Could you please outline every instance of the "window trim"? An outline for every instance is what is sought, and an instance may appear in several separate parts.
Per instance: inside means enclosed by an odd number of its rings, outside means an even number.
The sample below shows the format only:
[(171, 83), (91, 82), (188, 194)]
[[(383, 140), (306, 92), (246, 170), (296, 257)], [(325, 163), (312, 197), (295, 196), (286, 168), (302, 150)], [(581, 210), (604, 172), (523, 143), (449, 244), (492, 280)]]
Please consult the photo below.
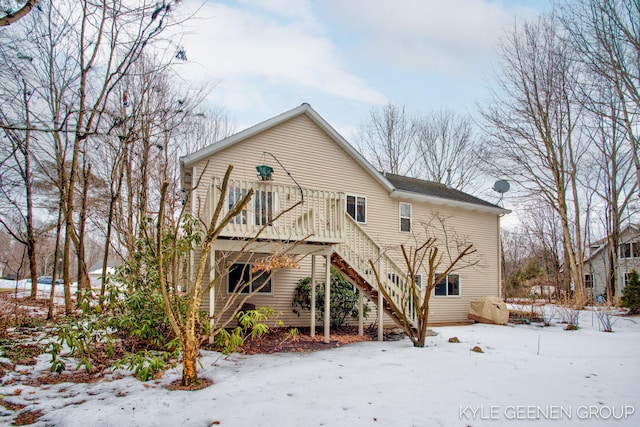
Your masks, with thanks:
[[(446, 295), (437, 295), (436, 290), (438, 283), (433, 289), (433, 297), (440, 298), (460, 298), (462, 295), (462, 283), (461, 276), (457, 273), (450, 273), (446, 275), (445, 287)], [(458, 294), (449, 294), (449, 276), (457, 276), (458, 280)], [(437, 277), (441, 274), (436, 272), (435, 277)]]
[[(633, 246), (631, 242), (623, 242), (618, 245), (619, 251), (619, 258), (622, 259), (629, 259), (633, 258), (633, 254), (632, 252)], [(628, 255), (630, 256), (627, 256), (627, 247), (628, 249)]]
[(585, 273), (584, 277), (585, 289), (594, 289), (595, 287), (594, 275), (589, 273)]
[(415, 275), (417, 288), (422, 291), (423, 289), (423, 274), (421, 273), (416, 273)]
[[(246, 195), (248, 191), (246, 187), (238, 186), (231, 186), (227, 189), (226, 206), (226, 212), (231, 211), (234, 206)], [(234, 225), (248, 225), (251, 221), (251, 207), (252, 201), (250, 200), (237, 215), (232, 218), (229, 224)]]
[[(412, 232), (412, 205), (411, 203), (403, 202), (399, 202), (399, 231), (405, 233), (409, 232), (408, 233)], [(404, 219), (408, 219), (409, 221), (409, 230), (403, 230), (402, 227), (402, 220)], [(409, 208), (409, 216), (407, 217), (402, 215), (402, 209), (403, 205), (407, 205)]]
[[(348, 198), (353, 196), (355, 204), (355, 209), (354, 216), (351, 217), (356, 223), (361, 224), (367, 224), (368, 214), (368, 208), (367, 197), (362, 195), (352, 194), (345, 194), (345, 209), (348, 214)], [(358, 199), (362, 199), (364, 202), (364, 221), (358, 221), (357, 216)]]
[[(235, 266), (242, 266), (242, 271), (244, 277), (245, 270), (249, 275), (251, 281), (253, 275), (250, 271), (253, 263), (247, 262), (238, 262), (233, 264), (232, 264), (227, 272), (227, 282), (226, 291), (227, 295), (231, 295), (235, 293), (230, 289), (231, 269)], [(254, 294), (255, 296), (268, 295), (274, 295), (273, 289), (274, 283), (272, 274), (269, 278), (270, 286), (270, 291), (268, 292), (259, 291)], [(248, 292), (240, 292), (239, 295), (247, 295), (252, 294), (253, 290), (253, 283), (251, 283)]]
[(630, 272), (623, 272), (622, 283), (622, 288), (619, 290), (623, 291), (627, 284), (630, 278)]

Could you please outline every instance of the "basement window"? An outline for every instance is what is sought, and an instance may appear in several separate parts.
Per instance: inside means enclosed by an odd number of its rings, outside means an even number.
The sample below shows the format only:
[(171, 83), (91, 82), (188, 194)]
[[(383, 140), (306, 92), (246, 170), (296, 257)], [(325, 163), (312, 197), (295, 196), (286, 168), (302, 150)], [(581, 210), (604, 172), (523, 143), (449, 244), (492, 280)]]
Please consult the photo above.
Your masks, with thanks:
[[(435, 296), (460, 296), (460, 278), (458, 274), (449, 274), (439, 282), (435, 285)], [(440, 273), (436, 273), (436, 277), (440, 276)]]
[(231, 266), (228, 272), (228, 293), (236, 293), (247, 294), (255, 292), (262, 294), (272, 294), (272, 285), (270, 272), (260, 271), (252, 273), (250, 271), (253, 264), (243, 263), (236, 263)]

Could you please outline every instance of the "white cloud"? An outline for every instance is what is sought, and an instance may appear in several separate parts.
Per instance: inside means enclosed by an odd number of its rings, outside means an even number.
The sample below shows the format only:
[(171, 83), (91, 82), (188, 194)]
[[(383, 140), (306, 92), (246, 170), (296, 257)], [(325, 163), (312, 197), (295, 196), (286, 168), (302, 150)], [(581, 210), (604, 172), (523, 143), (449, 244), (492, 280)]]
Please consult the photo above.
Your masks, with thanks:
[(459, 0), (453, 1), (431, 0), (399, 0), (392, 2), (385, 0), (369, 0), (364, 8), (360, 0), (331, 0), (331, 11), (333, 18), (360, 39), (360, 46), (366, 55), (380, 60), (384, 58), (404, 67), (415, 69), (435, 69), (441, 72), (451, 72), (462, 73), (484, 56), (491, 55), (495, 50), (495, 44), (503, 29), (512, 23), (515, 15), (533, 15), (537, 11), (517, 6), (507, 7), (502, 3), (479, 0)]
[(225, 96), (221, 103), (232, 109), (233, 104), (241, 107), (250, 101), (254, 107), (268, 101), (258, 99), (254, 89), (262, 85), (275, 85), (289, 90), (316, 91), (365, 103), (382, 103), (385, 99), (380, 93), (368, 87), (362, 79), (348, 71), (339, 53), (328, 38), (321, 33), (319, 24), (314, 19), (310, 9), (306, 3), (281, 0), (272, 0), (260, 2), (260, 7), (251, 7), (258, 1), (252, 0), (243, 0), (248, 7), (232, 7), (220, 4), (206, 3), (198, 13), (197, 20), (192, 22), (193, 31), (185, 37), (183, 42), (189, 59), (194, 65), (189, 73), (191, 77), (207, 78), (218, 83), (217, 93)]

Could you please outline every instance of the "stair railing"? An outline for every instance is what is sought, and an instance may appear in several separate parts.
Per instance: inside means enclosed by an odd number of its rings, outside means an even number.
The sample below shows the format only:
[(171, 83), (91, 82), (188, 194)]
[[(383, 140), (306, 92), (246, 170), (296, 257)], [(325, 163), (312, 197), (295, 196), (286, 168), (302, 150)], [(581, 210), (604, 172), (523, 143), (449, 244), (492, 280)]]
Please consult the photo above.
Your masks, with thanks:
[[(340, 257), (344, 259), (355, 272), (377, 290), (379, 286), (369, 263), (369, 259), (376, 265), (376, 269), (381, 280), (381, 284), (389, 295), (397, 307), (401, 307), (407, 314), (408, 319), (412, 325), (416, 325), (416, 307), (409, 284), (409, 280), (407, 272), (399, 266), (373, 238), (363, 229), (357, 223), (349, 214), (345, 213), (346, 217), (345, 224), (345, 240), (338, 245), (336, 251)], [(378, 291), (378, 297), (382, 298), (382, 293)]]

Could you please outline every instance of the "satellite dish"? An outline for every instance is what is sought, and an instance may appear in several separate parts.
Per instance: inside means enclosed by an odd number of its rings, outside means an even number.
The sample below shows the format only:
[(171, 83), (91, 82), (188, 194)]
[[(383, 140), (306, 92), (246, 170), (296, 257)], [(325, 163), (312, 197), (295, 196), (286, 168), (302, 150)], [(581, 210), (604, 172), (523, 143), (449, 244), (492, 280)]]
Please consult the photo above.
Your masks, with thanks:
[(510, 185), (508, 181), (504, 180), (499, 180), (494, 183), (493, 190), (501, 194), (502, 195), (510, 190)]
[(494, 183), (493, 190), (499, 193), (500, 193), (500, 198), (497, 203), (499, 206), (505, 193), (509, 191), (510, 187), (510, 185), (508, 181), (504, 180), (499, 180)]

